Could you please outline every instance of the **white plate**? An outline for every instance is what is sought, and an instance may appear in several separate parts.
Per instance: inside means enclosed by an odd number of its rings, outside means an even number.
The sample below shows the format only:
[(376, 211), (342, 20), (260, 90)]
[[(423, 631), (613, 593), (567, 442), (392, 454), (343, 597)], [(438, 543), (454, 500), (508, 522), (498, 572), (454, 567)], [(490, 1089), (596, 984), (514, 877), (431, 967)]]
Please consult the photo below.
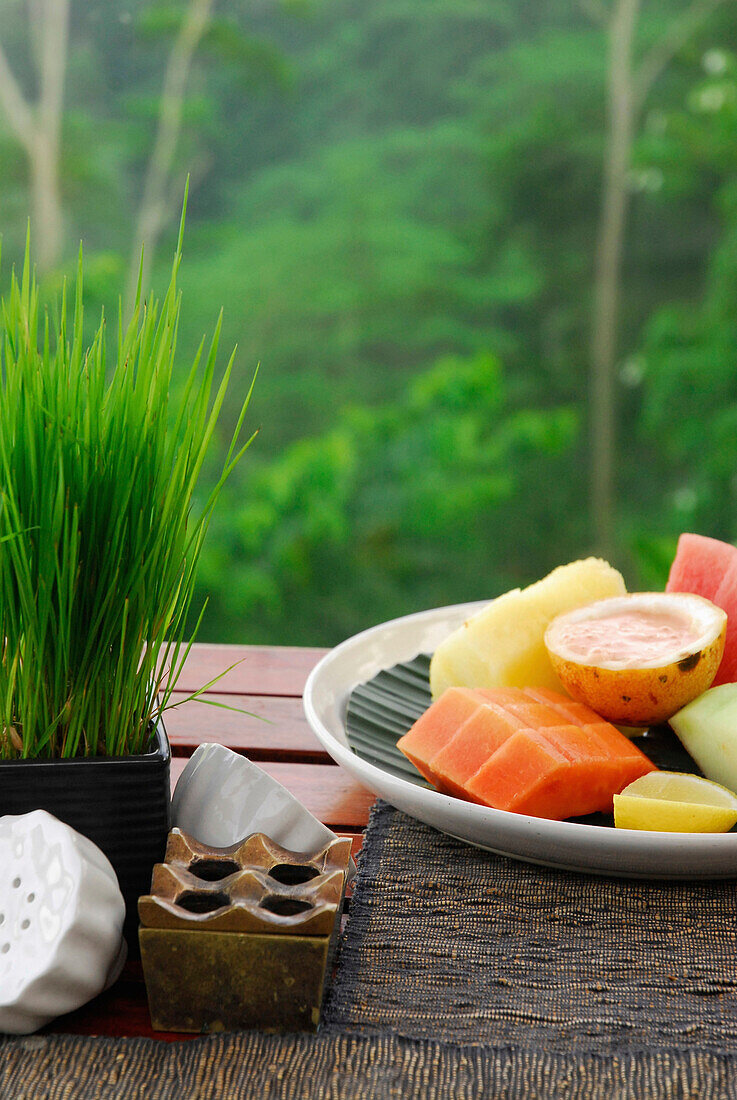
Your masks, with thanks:
[(304, 707), (307, 720), (329, 755), (363, 785), (405, 813), (446, 833), (481, 848), (525, 861), (583, 872), (645, 878), (702, 879), (737, 877), (737, 834), (681, 834), (623, 830), (571, 822), (554, 822), (479, 806), (418, 786), (362, 759), (350, 749), (345, 730), (347, 701), (353, 689), (392, 665), (411, 659), (421, 652), (430, 652), (472, 612), (483, 606), (486, 601), (424, 611), (371, 628), (342, 643), (323, 658), (310, 675), (304, 691)]

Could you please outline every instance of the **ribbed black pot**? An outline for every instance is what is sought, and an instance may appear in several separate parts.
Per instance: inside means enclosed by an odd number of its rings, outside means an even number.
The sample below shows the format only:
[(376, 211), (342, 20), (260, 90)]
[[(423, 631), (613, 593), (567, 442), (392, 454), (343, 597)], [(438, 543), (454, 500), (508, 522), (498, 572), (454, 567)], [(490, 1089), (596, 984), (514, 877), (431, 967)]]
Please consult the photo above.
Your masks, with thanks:
[(126, 905), (125, 935), (131, 952), (137, 952), (137, 898), (149, 892), (153, 864), (163, 861), (170, 820), (170, 748), (164, 727), (160, 723), (154, 732), (151, 751), (140, 755), (49, 760), (0, 761), (0, 816), (22, 814), (35, 809), (44, 809), (89, 838), (106, 854), (116, 872)]

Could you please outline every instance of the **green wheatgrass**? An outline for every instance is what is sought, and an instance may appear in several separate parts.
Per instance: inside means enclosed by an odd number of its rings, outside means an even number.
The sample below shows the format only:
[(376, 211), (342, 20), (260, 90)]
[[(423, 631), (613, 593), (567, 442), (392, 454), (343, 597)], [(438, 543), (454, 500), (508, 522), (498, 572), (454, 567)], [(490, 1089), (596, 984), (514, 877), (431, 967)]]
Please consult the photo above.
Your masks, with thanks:
[(221, 322), (219, 318), (206, 358), (203, 340), (175, 407), (170, 396), (181, 302), (176, 280), (181, 257), (183, 218), (169, 286), (162, 302), (142, 299), (140, 282), (133, 316), (126, 328), (119, 320), (114, 369), (107, 369), (104, 317), (89, 347), (83, 341), (83, 290), (81, 250), (71, 330), (67, 325), (67, 294), (63, 290), (59, 321), (52, 332), (48, 314), (40, 318), (37, 284), (30, 268), (28, 244), (21, 281), (12, 273), (9, 292), (0, 304), (0, 759), (139, 754), (149, 747), (152, 726), (169, 703), (172, 690), (196, 631), (185, 641), (185, 626), (192, 599), (196, 565), (208, 522), (222, 486), (250, 442), (239, 442), (251, 391), (246, 395), (219, 477), (202, 506), (195, 508), (194, 491), (230, 383), (233, 356), (216, 387), (214, 372)]

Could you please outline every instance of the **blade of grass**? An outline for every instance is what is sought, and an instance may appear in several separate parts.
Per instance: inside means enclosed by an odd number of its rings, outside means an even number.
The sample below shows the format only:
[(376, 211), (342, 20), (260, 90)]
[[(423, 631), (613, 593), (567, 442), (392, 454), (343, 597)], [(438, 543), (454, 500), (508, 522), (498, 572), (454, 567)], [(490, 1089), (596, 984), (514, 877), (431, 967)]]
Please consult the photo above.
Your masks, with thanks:
[[(115, 339), (116, 360), (108, 377), (104, 315), (88, 346), (84, 340), (83, 252), (80, 248), (73, 304), (64, 284), (56, 322), (46, 311), (39, 326), (39, 297), (28, 242), (20, 281), (12, 271), (8, 292), (0, 302), (0, 636), (5, 639), (0, 664), (0, 757), (127, 753), (145, 750), (151, 727), (168, 703), (201, 621), (185, 636), (200, 549), (221, 489), (253, 439), (240, 440), (254, 384), (240, 406), (235, 430), (213, 486), (198, 504), (198, 484), (233, 377), (233, 357), (215, 386), (215, 366), (222, 319), (218, 318), (205, 362), (203, 342), (186, 374), (178, 400), (173, 400), (181, 295), (176, 282), (181, 261), (185, 208), (169, 285), (162, 302), (143, 298), (140, 272), (132, 320), (125, 326), (120, 312)], [(218, 677), (190, 696), (197, 699), (217, 682)]]

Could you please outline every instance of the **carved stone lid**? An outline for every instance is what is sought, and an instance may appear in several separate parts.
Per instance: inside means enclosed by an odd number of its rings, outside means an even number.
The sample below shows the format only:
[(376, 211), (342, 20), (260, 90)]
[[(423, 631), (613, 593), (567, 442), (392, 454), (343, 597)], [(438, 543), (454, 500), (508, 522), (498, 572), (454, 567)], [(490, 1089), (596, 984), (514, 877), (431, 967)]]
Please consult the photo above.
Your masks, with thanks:
[(144, 927), (174, 929), (324, 936), (331, 934), (342, 905), (351, 848), (350, 839), (337, 839), (310, 855), (291, 852), (261, 833), (254, 834), (238, 844), (225, 848), (215, 848), (202, 844), (176, 828), (170, 832), (164, 864), (155, 865), (150, 894), (138, 899), (139, 916)]

